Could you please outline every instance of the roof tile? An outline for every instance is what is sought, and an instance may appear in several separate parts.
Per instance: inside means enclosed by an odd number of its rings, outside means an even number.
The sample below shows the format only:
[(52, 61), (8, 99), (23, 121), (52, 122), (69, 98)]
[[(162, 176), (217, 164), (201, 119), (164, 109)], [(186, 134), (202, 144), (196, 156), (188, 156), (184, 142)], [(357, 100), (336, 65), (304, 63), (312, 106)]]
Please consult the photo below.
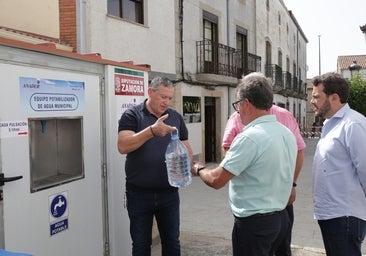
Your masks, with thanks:
[(338, 56), (337, 63), (337, 69), (338, 71), (348, 69), (351, 64), (355, 62), (360, 66), (361, 66), (361, 69), (366, 69), (366, 55), (348, 55), (346, 56)]

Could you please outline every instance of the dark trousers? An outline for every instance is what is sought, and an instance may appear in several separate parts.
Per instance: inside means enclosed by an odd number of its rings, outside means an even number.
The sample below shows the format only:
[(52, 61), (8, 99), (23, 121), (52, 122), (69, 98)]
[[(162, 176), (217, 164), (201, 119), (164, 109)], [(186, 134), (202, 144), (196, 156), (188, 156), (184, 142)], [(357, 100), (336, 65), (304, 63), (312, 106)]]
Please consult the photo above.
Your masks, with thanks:
[(284, 239), (286, 232), (289, 226), (289, 218), (286, 210), (282, 210), (269, 215), (257, 215), (241, 218), (235, 217), (232, 234), (233, 256), (272, 256), (282, 240)]
[(285, 208), (288, 214), (289, 218), (289, 226), (286, 232), (286, 236), (285, 237), (275, 252), (275, 256), (291, 256), (292, 254), (291, 249), (292, 229), (294, 221), (294, 215), (293, 204), (289, 205)]
[(159, 193), (128, 191), (126, 194), (127, 198), (127, 208), (130, 221), (130, 232), (132, 240), (132, 256), (151, 256), (152, 233), (153, 217), (155, 216), (161, 241), (162, 251), (162, 256), (180, 256), (179, 223), (179, 207), (180, 201), (178, 192)]
[(366, 231), (366, 221), (360, 219), (355, 217), (349, 216), (350, 217), (345, 216), (347, 217), (343, 217), (326, 220), (319, 220), (318, 223), (320, 227), (327, 256), (361, 256), (361, 245), (364, 239)]

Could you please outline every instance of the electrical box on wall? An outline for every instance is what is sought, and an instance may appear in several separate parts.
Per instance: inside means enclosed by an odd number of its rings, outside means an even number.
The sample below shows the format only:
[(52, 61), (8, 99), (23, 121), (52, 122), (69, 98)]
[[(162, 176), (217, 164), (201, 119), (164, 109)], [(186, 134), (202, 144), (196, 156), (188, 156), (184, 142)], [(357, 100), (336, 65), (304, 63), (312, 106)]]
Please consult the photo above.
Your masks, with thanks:
[(59, 117), (55, 118), (32, 118), (28, 120), (29, 130), (30, 160), (31, 192), (34, 192), (76, 180), (84, 178), (83, 145), (83, 121), (82, 117)]

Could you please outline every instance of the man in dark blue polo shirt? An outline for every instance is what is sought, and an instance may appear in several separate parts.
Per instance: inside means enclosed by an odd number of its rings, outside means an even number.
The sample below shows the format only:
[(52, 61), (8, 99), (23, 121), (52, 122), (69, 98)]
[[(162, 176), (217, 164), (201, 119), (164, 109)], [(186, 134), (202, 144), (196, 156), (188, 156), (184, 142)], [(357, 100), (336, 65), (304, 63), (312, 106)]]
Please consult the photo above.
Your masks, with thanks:
[(119, 121), (118, 133), (118, 149), (121, 154), (127, 154), (125, 166), (126, 181), (127, 208), (130, 221), (130, 232), (133, 243), (132, 256), (144, 256), (151, 255), (152, 231), (153, 218), (155, 215), (162, 245), (162, 255), (169, 256), (180, 256), (179, 227), (179, 198), (178, 189), (169, 185), (165, 161), (165, 151), (171, 139), (170, 132), (177, 128), (182, 142), (186, 146), (192, 162), (192, 150), (188, 141), (188, 131), (181, 114), (168, 107), (174, 95), (174, 84), (166, 78), (156, 77), (151, 82), (148, 89), (148, 100), (125, 111)]

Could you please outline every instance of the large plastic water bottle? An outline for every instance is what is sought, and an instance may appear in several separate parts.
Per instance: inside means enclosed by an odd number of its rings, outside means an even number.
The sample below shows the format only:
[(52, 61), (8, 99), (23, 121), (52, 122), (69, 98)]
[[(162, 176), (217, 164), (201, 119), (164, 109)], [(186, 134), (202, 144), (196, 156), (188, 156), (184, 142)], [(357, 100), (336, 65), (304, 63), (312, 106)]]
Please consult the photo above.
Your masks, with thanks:
[(179, 139), (179, 134), (177, 129), (171, 132), (171, 141), (168, 145), (165, 154), (168, 179), (170, 185), (176, 187), (184, 187), (188, 185), (192, 182), (190, 160), (188, 152), (185, 146)]

